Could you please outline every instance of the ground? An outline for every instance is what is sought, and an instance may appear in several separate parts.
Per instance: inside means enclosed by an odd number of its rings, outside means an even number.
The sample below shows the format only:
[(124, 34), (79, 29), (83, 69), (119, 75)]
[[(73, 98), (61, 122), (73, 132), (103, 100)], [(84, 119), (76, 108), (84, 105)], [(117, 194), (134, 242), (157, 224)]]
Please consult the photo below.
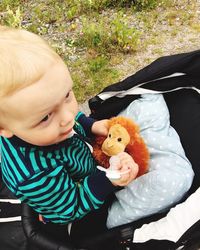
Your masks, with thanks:
[[(100, 92), (103, 88), (112, 83), (116, 82), (125, 78), (146, 66), (159, 57), (169, 55), (191, 51), (200, 49), (200, 0), (168, 0), (156, 1), (159, 3), (157, 7), (152, 9), (148, 8), (141, 11), (134, 11), (130, 6), (117, 8), (113, 7), (103, 8), (97, 11), (93, 9), (79, 10), (77, 5), (72, 5), (73, 1), (37, 0), (36, 1), (2, 0), (0, 3), (0, 24), (23, 28), (36, 33), (44, 37), (56, 50), (64, 59), (70, 70), (74, 83), (74, 90), (77, 98), (80, 105), (87, 108), (86, 101), (91, 97)], [(88, 2), (92, 3), (94, 0), (74, 1), (74, 3)], [(74, 14), (74, 11), (81, 11)]]
[[(187, 13), (189, 17), (185, 17), (185, 22), (182, 15), (178, 16), (176, 12), (173, 17), (173, 12), (167, 12), (162, 13), (165, 17), (163, 15), (163, 21), (159, 17), (152, 27), (146, 34), (143, 38), (145, 44), (144, 49), (138, 49), (134, 54), (130, 54), (124, 55), (122, 60), (114, 67), (121, 72), (121, 79), (125, 78), (130, 75), (134, 73), (147, 65), (159, 57), (178, 53), (182, 53), (200, 49), (200, 1), (198, 0), (196, 1), (188, 1), (184, 4), (179, 6), (180, 9), (176, 9), (179, 11), (183, 10), (191, 4), (195, 4), (194, 8), (192, 7)], [(85, 102), (81, 103), (80, 107), (84, 112), (89, 113), (88, 104), (87, 106), (87, 99)], [(166, 15), (171, 15), (171, 21), (167, 23)], [(149, 38), (150, 42), (147, 42)]]

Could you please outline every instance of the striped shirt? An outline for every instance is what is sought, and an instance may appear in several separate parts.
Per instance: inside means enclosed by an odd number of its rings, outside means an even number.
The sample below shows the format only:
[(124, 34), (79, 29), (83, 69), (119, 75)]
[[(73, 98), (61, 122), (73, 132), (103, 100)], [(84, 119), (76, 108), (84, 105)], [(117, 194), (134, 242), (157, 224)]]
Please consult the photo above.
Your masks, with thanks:
[(0, 139), (2, 155), (2, 160), (1, 164), (3, 179), (7, 186), (14, 194), (17, 198), (31, 206), (34, 210), (43, 215), (43, 217), (54, 223), (66, 223), (81, 218), (93, 209), (98, 209), (103, 203), (106, 198), (115, 188), (103, 172), (96, 169), (96, 163), (87, 144), (82, 138), (89, 134), (93, 122), (80, 112), (76, 118), (76, 122), (74, 128), (77, 134), (57, 144), (42, 147), (30, 144), (14, 136), (10, 139), (2, 137)]

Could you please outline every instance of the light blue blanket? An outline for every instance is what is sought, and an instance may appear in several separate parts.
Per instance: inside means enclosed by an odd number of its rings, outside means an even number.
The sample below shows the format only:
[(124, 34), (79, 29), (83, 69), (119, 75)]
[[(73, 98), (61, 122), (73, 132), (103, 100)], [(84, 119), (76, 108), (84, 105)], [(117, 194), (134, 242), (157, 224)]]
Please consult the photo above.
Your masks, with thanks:
[(119, 114), (131, 118), (140, 126), (141, 134), (147, 145), (150, 153), (150, 157), (149, 172), (135, 180), (122, 190), (116, 192), (117, 200), (113, 202), (108, 214), (107, 224), (108, 228), (114, 227), (119, 225), (128, 223), (161, 211), (176, 204), (185, 194), (191, 186), (194, 174), (190, 162), (186, 157), (177, 132), (170, 126), (169, 113), (164, 99), (161, 94), (144, 94), (141, 98), (134, 101), (122, 112)]

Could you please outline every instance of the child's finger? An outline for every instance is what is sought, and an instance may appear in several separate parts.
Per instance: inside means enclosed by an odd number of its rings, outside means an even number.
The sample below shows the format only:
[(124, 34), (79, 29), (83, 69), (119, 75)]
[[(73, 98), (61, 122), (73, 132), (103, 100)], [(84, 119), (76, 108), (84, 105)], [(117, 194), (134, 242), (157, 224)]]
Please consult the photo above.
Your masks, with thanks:
[(118, 185), (121, 186), (125, 186), (129, 183), (130, 179), (130, 170), (128, 173), (121, 175), (121, 177), (118, 181)]

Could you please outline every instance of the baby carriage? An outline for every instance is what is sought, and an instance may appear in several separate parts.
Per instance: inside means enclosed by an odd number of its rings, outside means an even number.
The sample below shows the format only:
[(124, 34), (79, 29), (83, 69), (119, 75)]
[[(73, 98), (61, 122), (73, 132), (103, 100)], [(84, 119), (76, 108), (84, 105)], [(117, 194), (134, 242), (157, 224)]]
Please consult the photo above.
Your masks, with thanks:
[[(168, 107), (170, 115), (170, 123), (175, 128), (179, 135), (187, 157), (191, 163), (195, 174), (192, 186), (186, 196), (181, 202), (183, 204), (194, 194), (199, 191), (200, 173), (198, 153), (200, 146), (200, 100), (199, 96), (200, 90), (200, 51), (193, 51), (193, 52), (161, 57), (146, 67), (122, 81), (111, 85), (107, 87), (100, 93), (89, 100), (89, 105), (91, 112), (91, 116), (97, 119), (109, 118), (116, 115), (133, 101), (140, 98), (143, 93), (162, 93)], [(44, 249), (53, 250), (58, 249), (63, 250), (82, 249), (98, 249), (121, 250), (125, 249), (142, 250), (153, 250), (157, 249), (162, 250), (172, 250), (179, 249), (196, 250), (200, 248), (200, 216), (195, 220), (175, 242), (170, 240), (168, 237), (160, 239), (151, 238), (143, 242), (134, 242), (134, 233), (136, 228), (140, 228), (144, 224), (148, 224), (154, 221), (156, 222), (165, 217), (169, 212), (160, 213), (110, 229), (102, 234), (90, 239), (86, 239), (82, 246), (76, 248), (72, 243), (63, 241), (57, 236), (62, 233), (55, 231), (53, 235), (49, 233), (47, 229), (48, 225), (41, 225), (35, 212), (25, 204), (22, 204), (22, 222), (24, 231), (30, 244), (27, 249), (40, 250)], [(199, 201), (197, 199), (195, 204), (198, 208)], [(20, 250), (26, 248), (16, 248)], [(112, 242), (112, 246), (108, 245)], [(115, 246), (113, 249), (113, 242)]]

